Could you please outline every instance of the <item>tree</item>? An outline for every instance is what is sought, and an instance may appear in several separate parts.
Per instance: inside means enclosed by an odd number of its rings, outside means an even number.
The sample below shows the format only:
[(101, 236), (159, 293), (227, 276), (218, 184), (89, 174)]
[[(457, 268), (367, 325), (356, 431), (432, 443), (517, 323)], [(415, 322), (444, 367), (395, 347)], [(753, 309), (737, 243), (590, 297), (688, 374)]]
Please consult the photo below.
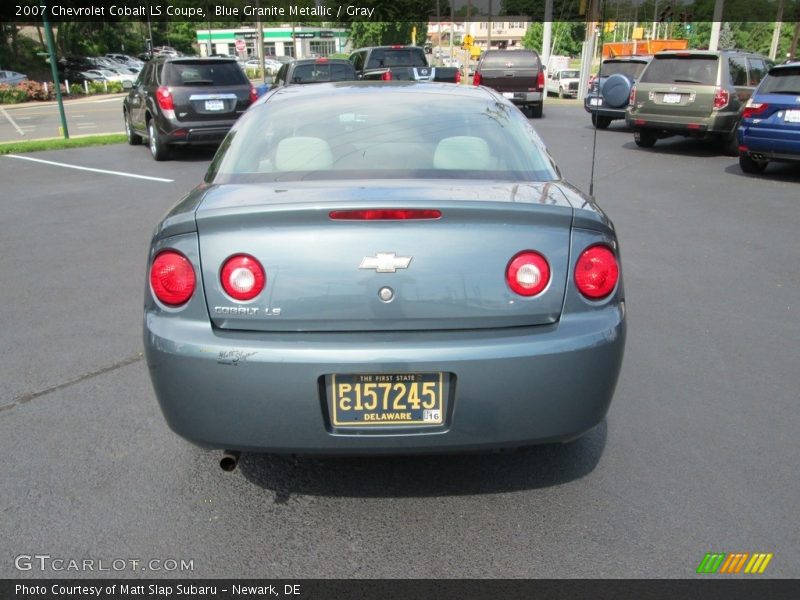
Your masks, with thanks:
[(349, 37), (354, 48), (358, 48), (366, 46), (374, 46), (396, 44), (411, 44), (412, 30), (415, 25), (417, 29), (416, 39), (418, 44), (427, 37), (427, 23), (417, 22), (374, 22), (358, 21), (352, 23), (350, 28)]
[[(581, 50), (581, 42), (585, 34), (585, 26), (583, 23), (571, 22), (554, 22), (552, 32), (553, 54), (560, 55), (576, 56), (580, 54)], [(525, 48), (535, 50), (538, 52), (542, 51), (543, 31), (543, 24), (539, 22), (533, 22), (529, 26), (522, 40), (522, 44)]]

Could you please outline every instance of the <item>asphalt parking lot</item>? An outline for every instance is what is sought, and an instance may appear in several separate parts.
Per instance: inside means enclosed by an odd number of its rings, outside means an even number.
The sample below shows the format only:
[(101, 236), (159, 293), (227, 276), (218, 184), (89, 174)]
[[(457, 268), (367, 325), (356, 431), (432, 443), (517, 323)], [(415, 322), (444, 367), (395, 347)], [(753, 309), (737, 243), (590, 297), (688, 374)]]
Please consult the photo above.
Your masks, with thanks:
[[(0, 376), (0, 478), (4, 484), (0, 502), (0, 577), (87, 576), (83, 572), (18, 571), (15, 556), (41, 554), (67, 559), (192, 560), (194, 569), (181, 572), (126, 570), (88, 575), (170, 577), (691, 577), (706, 552), (773, 552), (766, 577), (800, 577), (800, 441), (800, 360), (800, 169), (773, 165), (763, 177), (743, 176), (736, 161), (701, 143), (679, 139), (660, 141), (652, 150), (637, 149), (630, 132), (618, 122), (598, 134), (594, 194), (616, 224), (621, 242), (629, 322), (626, 357), (607, 422), (577, 442), (508, 453), (446, 457), (316, 459), (244, 455), (236, 473), (223, 473), (217, 465), (219, 453), (199, 450), (170, 433), (157, 407), (142, 356), (141, 317), (147, 249), (152, 227), (167, 208), (201, 179), (212, 154), (184, 151), (172, 162), (154, 163), (144, 147), (117, 146), (34, 153), (25, 157), (107, 171), (89, 171), (11, 157), (0, 157), (0, 240), (2, 325)], [(587, 190), (594, 132), (582, 107), (554, 103), (535, 124), (568, 180)]]

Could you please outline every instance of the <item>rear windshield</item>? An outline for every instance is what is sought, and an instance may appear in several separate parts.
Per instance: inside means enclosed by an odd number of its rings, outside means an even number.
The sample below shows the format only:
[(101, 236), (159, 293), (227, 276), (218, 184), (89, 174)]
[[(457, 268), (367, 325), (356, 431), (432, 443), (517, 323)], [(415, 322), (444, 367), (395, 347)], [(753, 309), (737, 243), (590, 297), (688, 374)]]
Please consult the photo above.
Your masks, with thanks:
[(716, 85), (718, 58), (715, 56), (694, 56), (682, 57), (676, 56), (660, 57), (656, 55), (642, 75), (640, 81), (644, 83), (681, 83), (711, 85)]
[(226, 61), (194, 61), (185, 63), (177, 62), (166, 63), (163, 85), (176, 86), (219, 86), (248, 84), (247, 78), (237, 63)]
[(531, 52), (513, 51), (507, 52), (487, 53), (484, 58), (482, 64), (482, 68), (530, 68), (537, 69), (539, 63), (537, 54)]
[(647, 65), (647, 63), (634, 62), (607, 61), (602, 64), (600, 76), (607, 77), (616, 74), (622, 74), (634, 81), (638, 79), (644, 69)]
[(513, 106), (487, 96), (460, 96), (454, 100), (450, 95), (420, 92), (382, 93), (362, 88), (358, 90), (294, 97), (264, 103), (245, 113), (223, 143), (208, 172), (206, 180), (221, 183), (267, 182), (309, 180), (411, 179), (465, 179), (519, 181), (548, 181), (556, 179), (557, 175), (540, 139), (526, 118)]
[(401, 48), (399, 49), (379, 49), (373, 50), (370, 56), (367, 68), (402, 67), (424, 67), (428, 66), (424, 53), (420, 48)]
[(795, 68), (785, 68), (773, 70), (764, 80), (759, 88), (758, 94), (795, 94), (800, 96), (800, 67)]
[(295, 66), (291, 83), (303, 84), (351, 80), (355, 80), (355, 72), (352, 63), (308, 64)]

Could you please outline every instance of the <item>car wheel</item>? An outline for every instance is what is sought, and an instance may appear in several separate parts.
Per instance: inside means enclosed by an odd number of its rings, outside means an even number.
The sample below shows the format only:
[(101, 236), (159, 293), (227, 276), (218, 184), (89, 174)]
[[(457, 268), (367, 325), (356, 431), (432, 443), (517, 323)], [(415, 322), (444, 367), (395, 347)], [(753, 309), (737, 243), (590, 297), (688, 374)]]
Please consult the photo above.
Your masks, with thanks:
[(751, 174), (759, 174), (764, 171), (768, 163), (767, 161), (757, 161), (746, 154), (739, 154), (739, 164), (742, 171)]
[(592, 114), (591, 119), (593, 125), (599, 129), (604, 129), (608, 128), (612, 120), (610, 117), (605, 117)]
[(148, 121), (148, 126), (149, 146), (153, 159), (157, 161), (162, 161), (168, 159), (169, 155), (169, 148), (167, 144), (165, 144), (159, 135), (153, 118)]
[(530, 118), (542, 118), (543, 114), (543, 103), (538, 105), (530, 105), (528, 108)]
[(132, 126), (130, 122), (130, 118), (128, 112), (124, 110), (124, 123), (127, 140), (129, 145), (140, 145), (142, 142), (142, 138), (138, 134), (134, 133)]
[(637, 146), (645, 148), (649, 148), (654, 146), (658, 138), (656, 133), (652, 131), (648, 130), (643, 130), (639, 129), (634, 131), (634, 139)]

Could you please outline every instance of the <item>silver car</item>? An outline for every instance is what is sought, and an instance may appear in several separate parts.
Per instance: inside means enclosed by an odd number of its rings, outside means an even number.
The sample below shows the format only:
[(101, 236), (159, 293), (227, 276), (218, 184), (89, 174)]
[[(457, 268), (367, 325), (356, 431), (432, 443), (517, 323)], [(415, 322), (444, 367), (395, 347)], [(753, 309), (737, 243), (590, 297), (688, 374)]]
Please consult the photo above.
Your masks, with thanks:
[(153, 386), (167, 421), (175, 432), (201, 446), (228, 450), (310, 454), (424, 453), (509, 447), (575, 439), (602, 421), (609, 407), (622, 362), (625, 339), (624, 297), (617, 240), (612, 223), (593, 200), (564, 181), (531, 124), (511, 102), (489, 89), (406, 82), (342, 82), (309, 86), (288, 86), (271, 93), (240, 118), (216, 154), (203, 183), (172, 208), (155, 229), (149, 256), (144, 315), (144, 345)]

